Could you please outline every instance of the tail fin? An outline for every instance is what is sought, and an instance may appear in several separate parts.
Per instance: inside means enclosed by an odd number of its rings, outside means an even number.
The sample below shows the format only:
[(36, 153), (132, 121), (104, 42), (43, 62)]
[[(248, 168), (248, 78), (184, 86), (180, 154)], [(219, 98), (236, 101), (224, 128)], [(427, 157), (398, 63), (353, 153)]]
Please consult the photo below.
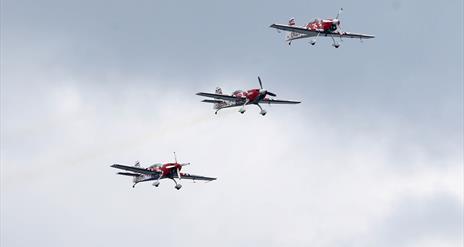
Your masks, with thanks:
[[(216, 101), (214, 104), (214, 109), (216, 109), (216, 110), (221, 108), (225, 106), (227, 103), (221, 100), (220, 101)], [(217, 94), (221, 94), (222, 95), (223, 93), (221, 88), (220, 87), (216, 87), (215, 93)]]
[[(288, 32), (288, 33), (286, 37), (286, 41), (288, 41), (290, 46), (292, 40), (300, 36), (300, 34), (298, 33), (292, 32)], [(295, 26), (296, 24), (295, 18), (290, 18), (288, 22), (288, 26)]]
[(289, 26), (293, 26), (297, 24), (296, 23), (295, 18), (290, 18), (289, 22), (288, 23)]
[[(288, 32), (286, 39), (287, 42), (288, 40), (288, 45), (290, 45), (292, 44), (292, 40), (297, 39), (304, 35), (300, 33), (290, 32)], [(288, 25), (291, 26), (291, 27), (296, 25), (296, 23), (295, 18), (290, 18), (290, 20), (288, 20)]]

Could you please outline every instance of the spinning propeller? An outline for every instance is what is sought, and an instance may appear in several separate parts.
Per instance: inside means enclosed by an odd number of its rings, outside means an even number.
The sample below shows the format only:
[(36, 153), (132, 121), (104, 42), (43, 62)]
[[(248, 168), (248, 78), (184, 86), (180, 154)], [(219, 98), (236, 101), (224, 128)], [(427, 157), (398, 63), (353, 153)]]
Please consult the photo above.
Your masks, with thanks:
[(258, 75), (258, 79), (260, 87), (260, 94), (264, 94), (265, 96), (268, 95), (275, 97), (277, 95), (275, 94), (264, 89), (263, 90), (262, 82), (259, 76)]
[(340, 40), (343, 41), (342, 39), (342, 35), (341, 34), (343, 33), (341, 29), (340, 23), (341, 23), (339, 18), (341, 13), (342, 13), (343, 9), (344, 8), (340, 8), (340, 9), (337, 14), (336, 18), (337, 22), (336, 23), (336, 28), (338, 29), (336, 29), (340, 34)]
[(339, 17), (341, 13), (343, 10), (343, 8), (341, 8), (338, 12), (336, 18), (337, 19), (339, 19)]
[[(165, 167), (168, 168), (168, 169), (171, 168), (177, 167), (177, 165), (183, 166), (190, 165), (190, 163), (180, 163), (180, 165), (177, 161), (176, 153), (174, 151), (175, 164), (167, 166)], [(178, 168), (176, 168), (176, 172), (179, 179), (180, 180), (181, 178), (180, 169)]]

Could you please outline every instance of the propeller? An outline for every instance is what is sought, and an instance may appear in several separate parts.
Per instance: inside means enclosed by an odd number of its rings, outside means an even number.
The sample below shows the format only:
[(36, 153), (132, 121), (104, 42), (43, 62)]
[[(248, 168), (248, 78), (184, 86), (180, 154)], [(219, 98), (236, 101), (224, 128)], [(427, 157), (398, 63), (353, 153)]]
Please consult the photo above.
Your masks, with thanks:
[(340, 8), (340, 9), (337, 14), (336, 18), (337, 22), (336, 25), (337, 29), (336, 30), (341, 34), (339, 35), (340, 41), (344, 42), (343, 41), (342, 36), (343, 32), (340, 25), (340, 21), (339, 19), (341, 12), (342, 14), (343, 8)]
[(263, 88), (262, 82), (260, 77), (258, 75), (258, 79), (261, 91), (260, 89), (260, 93), (262, 94), (269, 95), (275, 97), (276, 97), (276, 94), (275, 94), (264, 89)]
[(337, 14), (336, 19), (339, 19), (339, 17), (342, 11), (343, 11), (343, 7), (342, 9), (341, 7)]
[(180, 171), (179, 169), (176, 169), (177, 173), (178, 179), (181, 180), (181, 176)]

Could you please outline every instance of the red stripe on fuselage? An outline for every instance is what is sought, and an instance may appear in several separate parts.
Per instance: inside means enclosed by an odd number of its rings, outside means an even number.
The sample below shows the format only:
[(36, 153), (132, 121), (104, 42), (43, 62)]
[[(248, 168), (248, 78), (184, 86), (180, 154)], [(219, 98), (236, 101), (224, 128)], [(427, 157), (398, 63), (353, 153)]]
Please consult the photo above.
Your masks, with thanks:
[(163, 176), (165, 176), (169, 174), (176, 173), (177, 168), (179, 171), (183, 168), (182, 167), (180, 164), (176, 163), (166, 163), (159, 167), (155, 167), (149, 168), (147, 169), (158, 172), (162, 172)]
[(251, 90), (243, 91), (237, 91), (231, 95), (238, 98), (236, 99), (240, 99), (244, 98), (248, 99), (249, 102), (254, 102), (259, 98), (260, 94), (260, 90), (258, 89), (249, 89)]
[(259, 90), (260, 89), (252, 89), (247, 91), (247, 96), (246, 96), (249, 101), (249, 102), (253, 102), (258, 99), (259, 95), (260, 95)]
[(335, 24), (335, 19), (327, 19), (323, 20), (309, 22), (306, 26), (306, 28), (310, 30), (323, 30), (325, 31), (330, 30), (332, 25)]

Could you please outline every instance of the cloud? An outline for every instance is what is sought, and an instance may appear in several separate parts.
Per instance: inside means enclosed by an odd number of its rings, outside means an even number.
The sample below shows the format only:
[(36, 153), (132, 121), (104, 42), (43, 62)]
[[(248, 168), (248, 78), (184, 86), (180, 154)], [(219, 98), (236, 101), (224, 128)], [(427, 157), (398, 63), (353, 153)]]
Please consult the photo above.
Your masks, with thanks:
[(400, 199), (392, 209), (390, 214), (373, 226), (363, 238), (359, 238), (352, 246), (370, 246), (374, 244), (382, 246), (431, 246), (438, 243), (442, 246), (458, 246), (463, 240), (463, 206), (462, 201), (457, 201), (455, 197), (441, 193), (421, 198), (412, 196)]
[[(355, 13), (356, 6), (369, 3), (352, 3), (353, 14), (346, 20), (354, 29), (383, 30), (394, 33), (361, 45), (347, 41), (342, 49), (336, 50), (322, 43), (316, 50), (302, 43), (284, 48), (275, 33), (262, 27), (288, 16), (282, 10), (308, 16), (307, 9), (268, 4), (266, 12), (260, 3), (213, 3), (202, 1), (179, 9), (177, 3), (143, 2), (128, 6), (120, 1), (109, 7), (105, 2), (70, 4), (49, 1), (40, 4), (14, 1), (6, 4), (2, 31), (1, 98), (1, 216), (1, 246), (25, 246), (140, 245), (150, 243), (166, 246), (190, 245), (255, 246), (338, 246), (342, 245), (419, 246), (443, 243), (452, 246), (462, 239), (462, 204), (462, 89), (462, 63), (454, 47), (461, 39), (445, 39), (438, 48), (433, 40), (423, 40), (421, 45), (411, 42), (424, 33), (416, 30), (392, 27), (391, 16), (413, 18), (410, 13), (428, 16), (436, 9), (422, 4), (404, 3), (393, 15), (389, 10)], [(269, 113), (263, 118), (252, 105), (244, 116), (229, 108), (215, 116), (210, 105), (201, 103), (195, 93), (221, 86), (226, 90), (255, 87), (258, 73), (263, 79), (265, 86), (285, 99), (301, 99), (304, 103), (293, 106), (265, 106)], [(132, 189), (130, 179), (114, 175), (113, 163), (131, 164), (138, 159), (145, 165), (173, 160), (172, 151), (176, 151), (180, 161), (193, 163), (186, 169), (188, 173), (219, 177), (212, 183), (185, 183), (181, 191), (175, 191), (173, 181), (165, 181), (156, 189), (147, 182)], [(459, 22), (450, 22), (448, 33), (454, 33)], [(449, 11), (453, 4), (445, 3), (439, 7)], [(196, 29), (199, 23), (206, 23), (206, 31)], [(379, 18), (376, 23), (364, 23), (373, 17)], [(423, 11), (408, 11), (419, 6)], [(210, 7), (218, 11), (204, 11)]]
[[(416, 164), (406, 172), (395, 164), (391, 164), (391, 134), (398, 130), (395, 124), (349, 133), (346, 126), (331, 122), (313, 107), (311, 115), (302, 114), (306, 105), (267, 107), (270, 113), (264, 118), (251, 106), (244, 116), (231, 109), (214, 116), (210, 105), (202, 104), (194, 92), (150, 86), (150, 91), (127, 84), (119, 90), (108, 91), (106, 85), (65, 83), (62, 87), (52, 86), (36, 99), (40, 107), (32, 111), (25, 111), (20, 119), (39, 110), (45, 117), (34, 122), (41, 129), (31, 130), (21, 137), (22, 129), (7, 124), (8, 131), (4, 141), (10, 145), (3, 151), (2, 164), (6, 164), (2, 179), (3, 210), (2, 217), (4, 244), (21, 246), (34, 242), (40, 245), (59, 245), (71, 241), (74, 245), (111, 243), (118, 245), (145, 243), (145, 238), (133, 238), (134, 234), (153, 237), (165, 245), (177, 245), (200, 242), (207, 238), (210, 244), (238, 245), (242, 244), (338, 246), (342, 241), (360, 236), (391, 212), (396, 203), (409, 194), (428, 196), (446, 192), (454, 198), (460, 196), (456, 189), (461, 183), (455, 170), (458, 164), (454, 154), (441, 161), (446, 170), (436, 166), (423, 166), (421, 157), (428, 153), (412, 153), (408, 159)], [(115, 171), (108, 166), (116, 162), (129, 164), (140, 159), (144, 165), (172, 160), (172, 151), (177, 151), (179, 160), (192, 163), (187, 172), (218, 177), (217, 181), (210, 183), (185, 184), (181, 191), (174, 191), (171, 181), (164, 181), (157, 190), (148, 184), (141, 184), (132, 190), (128, 179), (114, 175)], [(16, 232), (28, 232), (29, 238), (15, 243)], [(17, 158), (23, 146), (28, 155)], [(398, 217), (385, 220), (388, 227)], [(76, 240), (75, 232), (87, 237)], [(10, 117), (6, 123), (20, 120)], [(389, 243), (381, 234), (379, 240)], [(38, 230), (38, 225), (47, 225)]]

